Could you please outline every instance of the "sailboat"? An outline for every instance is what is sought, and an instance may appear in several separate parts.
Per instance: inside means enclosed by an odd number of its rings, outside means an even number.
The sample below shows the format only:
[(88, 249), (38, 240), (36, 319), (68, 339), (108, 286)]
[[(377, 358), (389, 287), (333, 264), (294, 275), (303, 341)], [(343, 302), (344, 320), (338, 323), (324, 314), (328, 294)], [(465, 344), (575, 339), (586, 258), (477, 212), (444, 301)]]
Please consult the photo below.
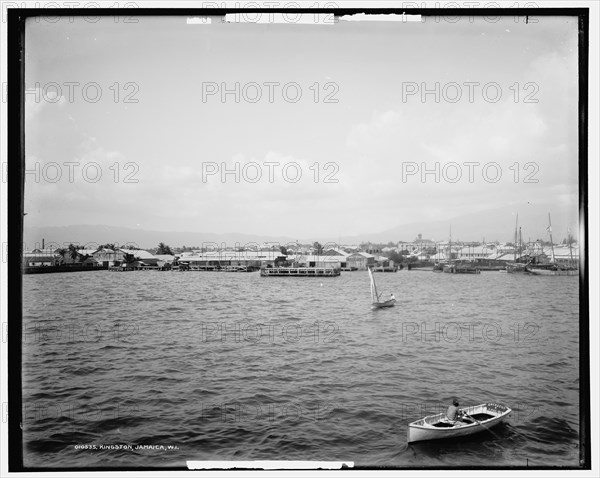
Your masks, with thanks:
[[(506, 265), (506, 272), (511, 273), (526, 273), (526, 263), (522, 263), (522, 257), (521, 234), (521, 229), (518, 225), (518, 213), (516, 217), (515, 231), (513, 251), (513, 262)], [(518, 253), (517, 250), (517, 243), (518, 245)]]
[(380, 303), (380, 294), (378, 293), (376, 284), (373, 275), (371, 268), (367, 268), (370, 280), (370, 286), (372, 302), (372, 309), (391, 307), (395, 305), (396, 300), (392, 295), (392, 299)]
[(448, 252), (448, 263), (444, 265), (442, 270), (446, 273), (461, 274), (480, 274), (480, 269), (476, 267), (472, 267), (472, 261), (470, 265), (465, 261), (460, 260), (452, 258), (451, 228), (450, 229), (449, 241)]
[(538, 263), (536, 264), (528, 263), (526, 267), (526, 272), (532, 275), (553, 275), (568, 276), (578, 275), (578, 270), (572, 266), (566, 267), (561, 267), (556, 260), (552, 235), (552, 227), (550, 215), (548, 213), (548, 224), (547, 231), (549, 232), (552, 256), (551, 257), (551, 261), (547, 263)]

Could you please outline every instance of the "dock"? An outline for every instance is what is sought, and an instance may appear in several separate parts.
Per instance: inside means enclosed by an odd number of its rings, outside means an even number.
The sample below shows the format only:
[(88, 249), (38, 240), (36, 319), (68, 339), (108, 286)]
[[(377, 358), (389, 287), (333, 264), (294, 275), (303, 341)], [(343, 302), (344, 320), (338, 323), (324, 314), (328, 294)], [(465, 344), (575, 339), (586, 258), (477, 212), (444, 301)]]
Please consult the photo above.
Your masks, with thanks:
[(58, 273), (77, 272), (97, 271), (102, 270), (106, 270), (106, 267), (97, 266), (77, 265), (49, 265), (47, 266), (28, 266), (23, 268), (23, 273), (26, 274)]
[(445, 265), (442, 271), (446, 273), (463, 274), (480, 274), (480, 270), (479, 268), (461, 265), (457, 265), (451, 264), (453, 265)]
[(397, 267), (387, 266), (376, 266), (372, 268), (373, 273), (374, 272), (397, 272)]
[(170, 269), (173, 271), (192, 271), (215, 272), (254, 272), (260, 269), (258, 267), (242, 265), (227, 265), (223, 266), (215, 265), (185, 265), (184, 264), (180, 265), (174, 266)]
[(114, 272), (119, 272), (142, 271), (152, 270), (156, 271), (163, 271), (168, 270), (163, 267), (153, 266), (131, 266), (127, 267), (119, 266), (110, 266), (107, 271)]
[(340, 268), (326, 267), (275, 267), (271, 268), (261, 268), (260, 273), (261, 277), (269, 277), (273, 276), (284, 277), (333, 277), (340, 276), (341, 272)]

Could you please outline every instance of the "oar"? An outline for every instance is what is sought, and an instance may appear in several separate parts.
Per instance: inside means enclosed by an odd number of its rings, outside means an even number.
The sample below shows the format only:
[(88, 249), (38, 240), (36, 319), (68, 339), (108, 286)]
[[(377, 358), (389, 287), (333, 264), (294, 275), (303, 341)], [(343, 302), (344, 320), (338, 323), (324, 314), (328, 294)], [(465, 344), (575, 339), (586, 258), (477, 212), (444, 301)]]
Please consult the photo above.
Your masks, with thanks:
[(463, 410), (463, 414), (467, 417), (468, 417), (474, 421), (488, 431), (498, 439), (501, 437), (494, 432), (488, 427), (465, 412)]

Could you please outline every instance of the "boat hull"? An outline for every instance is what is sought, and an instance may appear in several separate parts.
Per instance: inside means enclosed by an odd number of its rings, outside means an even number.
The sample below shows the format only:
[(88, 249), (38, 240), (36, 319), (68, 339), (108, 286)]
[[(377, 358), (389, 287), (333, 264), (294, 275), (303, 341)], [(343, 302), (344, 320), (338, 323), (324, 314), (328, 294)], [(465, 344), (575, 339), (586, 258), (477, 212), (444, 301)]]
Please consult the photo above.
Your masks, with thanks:
[(526, 265), (524, 264), (518, 263), (515, 263), (511, 264), (507, 264), (506, 268), (506, 272), (509, 273), (525, 273), (526, 271)]
[(450, 265), (443, 265), (443, 273), (464, 274), (480, 274), (480, 270), (479, 268), (463, 265), (457, 265), (454, 264)]
[(393, 300), (389, 300), (384, 302), (375, 302), (372, 304), (372, 308), (375, 309), (392, 307), (395, 305), (396, 301), (394, 298)]
[(575, 276), (579, 274), (579, 270), (567, 269), (557, 269), (543, 268), (527, 267), (525, 271), (531, 275), (550, 276)]
[(487, 403), (459, 409), (471, 416), (485, 414), (491, 417), (470, 423), (458, 422), (453, 426), (443, 427), (437, 427), (434, 425), (443, 422), (445, 415), (444, 413), (429, 416), (409, 424), (407, 439), (409, 443), (413, 442), (434, 440), (460, 438), (482, 432), (503, 422), (508, 418), (512, 410), (500, 404), (492, 403)]

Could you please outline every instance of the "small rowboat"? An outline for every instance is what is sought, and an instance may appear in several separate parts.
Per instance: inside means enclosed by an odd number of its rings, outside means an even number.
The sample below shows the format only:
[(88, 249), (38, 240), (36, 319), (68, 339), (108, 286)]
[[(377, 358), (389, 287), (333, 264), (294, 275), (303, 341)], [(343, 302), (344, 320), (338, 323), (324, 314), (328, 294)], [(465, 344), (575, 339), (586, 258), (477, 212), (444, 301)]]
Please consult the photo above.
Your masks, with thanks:
[(465, 436), (488, 430), (490, 428), (501, 423), (508, 417), (512, 410), (504, 405), (493, 403), (487, 403), (464, 408), (460, 408), (460, 411), (467, 414), (462, 420), (458, 420), (454, 422), (449, 421), (444, 413), (428, 416), (409, 424), (408, 429), (408, 442), (454, 438)]

